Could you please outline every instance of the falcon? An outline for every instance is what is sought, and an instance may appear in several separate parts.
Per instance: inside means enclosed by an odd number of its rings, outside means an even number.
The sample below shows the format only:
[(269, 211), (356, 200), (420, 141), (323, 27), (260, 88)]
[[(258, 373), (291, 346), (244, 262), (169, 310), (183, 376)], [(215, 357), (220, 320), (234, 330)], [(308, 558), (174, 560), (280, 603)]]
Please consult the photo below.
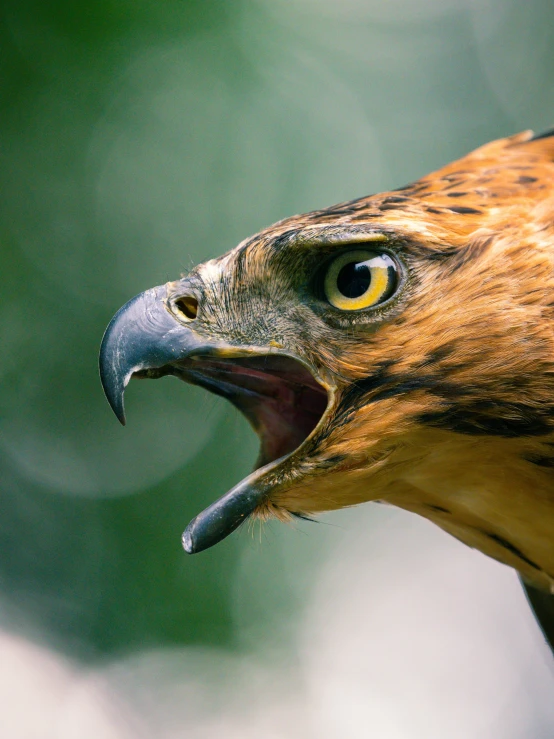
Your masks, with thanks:
[(121, 308), (106, 329), (100, 353), (101, 378), (108, 401), (121, 423), (125, 423), (123, 395), (129, 379), (174, 376), (224, 397), (242, 411), (260, 438), (260, 452), (253, 472), (195, 518), (183, 533), (183, 549), (192, 554), (214, 545), (250, 518), (290, 520), (369, 501), (386, 502), (427, 518), (458, 539), (518, 571), (546, 637), (554, 649), (554, 129), (538, 136), (529, 131), (490, 143), (406, 187), (278, 221), (219, 258), (202, 263), (181, 279), (144, 291)]

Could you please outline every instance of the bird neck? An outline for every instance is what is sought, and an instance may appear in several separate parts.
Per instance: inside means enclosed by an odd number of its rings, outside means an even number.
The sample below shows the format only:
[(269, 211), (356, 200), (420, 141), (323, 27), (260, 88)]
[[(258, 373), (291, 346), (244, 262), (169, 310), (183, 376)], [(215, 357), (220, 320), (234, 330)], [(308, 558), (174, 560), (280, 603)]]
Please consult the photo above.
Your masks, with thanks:
[(426, 517), (463, 542), (516, 569), (527, 579), (537, 586), (554, 592), (554, 483), (554, 455), (550, 440), (511, 439), (467, 436), (451, 432), (420, 430), (390, 457), (388, 466), (395, 468), (395, 481), (384, 482), (383, 500)]

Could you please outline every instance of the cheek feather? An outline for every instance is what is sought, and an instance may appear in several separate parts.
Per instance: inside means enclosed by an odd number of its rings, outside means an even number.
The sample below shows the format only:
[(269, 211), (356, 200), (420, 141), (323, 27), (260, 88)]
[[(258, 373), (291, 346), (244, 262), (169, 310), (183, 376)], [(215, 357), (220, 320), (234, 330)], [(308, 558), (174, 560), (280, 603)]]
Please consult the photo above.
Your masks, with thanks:
[(199, 273), (201, 277), (206, 284), (217, 284), (221, 278), (226, 268), (225, 262), (229, 259), (221, 258), (219, 259), (214, 259), (204, 263), (199, 269)]

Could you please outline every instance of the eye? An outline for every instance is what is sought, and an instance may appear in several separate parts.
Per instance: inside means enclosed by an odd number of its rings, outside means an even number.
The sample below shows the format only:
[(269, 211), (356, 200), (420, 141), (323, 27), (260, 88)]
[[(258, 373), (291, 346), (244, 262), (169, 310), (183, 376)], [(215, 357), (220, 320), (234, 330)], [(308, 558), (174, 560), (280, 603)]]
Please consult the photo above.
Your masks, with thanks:
[(393, 295), (399, 283), (398, 267), (392, 258), (388, 254), (364, 250), (357, 250), (342, 254), (332, 261), (328, 267), (324, 278), (324, 292), (327, 299), (333, 306), (341, 310), (359, 310), (379, 305)]

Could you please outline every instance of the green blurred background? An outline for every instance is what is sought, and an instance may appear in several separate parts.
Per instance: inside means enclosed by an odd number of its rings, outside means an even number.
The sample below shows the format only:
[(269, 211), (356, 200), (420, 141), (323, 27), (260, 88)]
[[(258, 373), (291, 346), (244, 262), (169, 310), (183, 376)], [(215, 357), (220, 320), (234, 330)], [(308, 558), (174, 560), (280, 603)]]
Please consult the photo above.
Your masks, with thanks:
[[(133, 384), (127, 394), (127, 428), (118, 426), (103, 396), (97, 374), (97, 352), (103, 329), (116, 309), (138, 291), (174, 278), (196, 262), (220, 254), (263, 226), (288, 215), (404, 184), (488, 141), (529, 127), (539, 131), (554, 124), (554, 9), (553, 0), (342, 0), (208, 0), (2, 0), (0, 34), (1, 131), (0, 462), (2, 475), (0, 529), (0, 620), (5, 632), (91, 671), (150, 650), (209, 649), (217, 660), (265, 650), (270, 665), (289, 664), (293, 683), (299, 643), (292, 636), (325, 562), (335, 560), (362, 516), (367, 537), (391, 524), (392, 511), (328, 515), (329, 526), (268, 527), (243, 530), (202, 555), (187, 558), (180, 548), (180, 532), (194, 515), (251, 470), (258, 444), (245, 421), (222, 401), (171, 380)], [(544, 716), (532, 731), (522, 718), (521, 733), (472, 733), (474, 737), (551, 736)], [(409, 729), (379, 736), (420, 737)], [(291, 730), (282, 736), (308, 736), (308, 729)]]

